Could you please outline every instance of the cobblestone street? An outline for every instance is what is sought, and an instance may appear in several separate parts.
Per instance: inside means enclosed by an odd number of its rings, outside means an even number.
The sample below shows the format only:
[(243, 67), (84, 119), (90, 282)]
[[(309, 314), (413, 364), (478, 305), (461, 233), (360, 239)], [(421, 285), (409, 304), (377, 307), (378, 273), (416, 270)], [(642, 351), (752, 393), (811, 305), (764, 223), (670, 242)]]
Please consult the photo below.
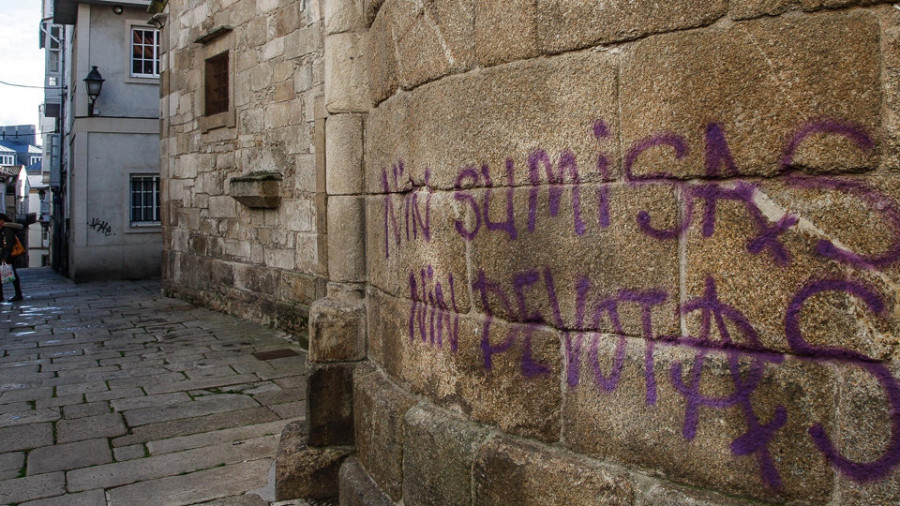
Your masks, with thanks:
[(163, 505), (192, 504), (265, 505), (274, 501), (274, 459), (281, 430), (288, 423), (304, 416), (306, 354), (287, 334), (160, 295), (159, 281), (89, 283), (76, 285), (47, 269), (21, 269), (24, 302), (0, 304), (0, 503), (36, 505)]

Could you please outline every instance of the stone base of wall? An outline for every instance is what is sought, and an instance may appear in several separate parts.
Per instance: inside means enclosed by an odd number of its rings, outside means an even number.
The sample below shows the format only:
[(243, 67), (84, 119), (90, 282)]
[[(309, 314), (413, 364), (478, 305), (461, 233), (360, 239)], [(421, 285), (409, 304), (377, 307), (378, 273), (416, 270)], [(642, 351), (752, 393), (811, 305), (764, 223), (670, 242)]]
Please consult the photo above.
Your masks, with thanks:
[(308, 328), (309, 308), (305, 305), (270, 301), (259, 298), (253, 294), (237, 299), (230, 294), (223, 294), (208, 290), (194, 290), (170, 281), (162, 280), (162, 292), (164, 296), (182, 299), (192, 303), (285, 331), (290, 334), (304, 349), (308, 349)]
[[(609, 463), (589, 458), (556, 446), (509, 435), (490, 426), (476, 423), (427, 402), (417, 402), (385, 375), (377, 371), (358, 375), (355, 384), (357, 402), (379, 407), (377, 418), (362, 416), (356, 421), (357, 455), (343, 461), (339, 476), (340, 503), (344, 505), (441, 504), (467, 504), (500, 505), (506, 504), (629, 505), (661, 504), (736, 505), (744, 502), (730, 497), (652, 477)], [(374, 411), (358, 410), (361, 416)]]

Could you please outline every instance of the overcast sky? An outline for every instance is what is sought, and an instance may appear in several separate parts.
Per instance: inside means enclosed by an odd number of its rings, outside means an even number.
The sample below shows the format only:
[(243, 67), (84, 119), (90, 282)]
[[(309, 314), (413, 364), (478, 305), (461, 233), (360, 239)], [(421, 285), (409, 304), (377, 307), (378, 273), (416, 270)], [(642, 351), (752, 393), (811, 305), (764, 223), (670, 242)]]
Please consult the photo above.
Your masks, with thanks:
[[(42, 86), (44, 73), (44, 51), (39, 48), (39, 27), (41, 16), (41, 0), (0, 0), (0, 49), (0, 81), (31, 86)], [(0, 84), (0, 125), (38, 125), (39, 119), (38, 107), (43, 101), (43, 90), (22, 88)]]

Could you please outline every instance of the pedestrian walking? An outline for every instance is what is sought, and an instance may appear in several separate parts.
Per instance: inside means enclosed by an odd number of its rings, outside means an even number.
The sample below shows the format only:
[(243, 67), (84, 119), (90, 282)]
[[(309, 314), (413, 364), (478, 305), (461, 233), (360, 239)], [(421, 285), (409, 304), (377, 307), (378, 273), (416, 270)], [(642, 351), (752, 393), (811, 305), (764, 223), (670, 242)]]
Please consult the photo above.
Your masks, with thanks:
[[(13, 252), (17, 244), (22, 244), (17, 240), (16, 233), (17, 230), (21, 230), (23, 226), (17, 223), (9, 221), (8, 215), (0, 213), (0, 263), (5, 263), (11, 266), (14, 276), (13, 286), (15, 292), (13, 297), (9, 299), (9, 303), (23, 300), (19, 275), (14, 266), (14, 258), (25, 252)], [(3, 284), (0, 282), (0, 301), (3, 301)]]

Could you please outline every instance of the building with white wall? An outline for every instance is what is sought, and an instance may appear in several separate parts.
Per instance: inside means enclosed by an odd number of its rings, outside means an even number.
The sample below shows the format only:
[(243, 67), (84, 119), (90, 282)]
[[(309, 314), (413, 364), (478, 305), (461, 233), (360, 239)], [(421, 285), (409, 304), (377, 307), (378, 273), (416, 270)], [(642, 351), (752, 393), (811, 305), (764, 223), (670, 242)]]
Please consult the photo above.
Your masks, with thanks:
[[(60, 245), (58, 257), (54, 255), (54, 267), (78, 282), (99, 279), (133, 279), (159, 276), (161, 245), (159, 193), (159, 32), (147, 23), (147, 1), (122, 1), (114, 3), (89, 0), (45, 0), (44, 45), (47, 50), (48, 87), (45, 116), (57, 118), (55, 132), (59, 142), (48, 139), (45, 162), (51, 165), (50, 184), (54, 190), (55, 240)], [(103, 80), (100, 93), (95, 100), (88, 96), (86, 79), (94, 66)]]

